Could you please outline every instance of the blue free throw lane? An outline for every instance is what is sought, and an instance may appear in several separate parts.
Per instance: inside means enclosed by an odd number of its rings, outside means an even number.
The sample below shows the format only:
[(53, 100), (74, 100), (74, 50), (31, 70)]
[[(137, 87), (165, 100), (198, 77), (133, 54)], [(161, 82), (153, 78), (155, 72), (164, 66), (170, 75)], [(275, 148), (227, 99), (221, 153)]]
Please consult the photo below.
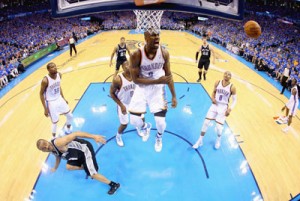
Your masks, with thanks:
[[(197, 84), (175, 84), (178, 100), (178, 105), (176, 109), (169, 109), (167, 116), (167, 128), (163, 138), (163, 149), (161, 153), (155, 153), (154, 146), (156, 130), (153, 116), (149, 112), (145, 115), (146, 121), (150, 121), (154, 125), (148, 142), (143, 142), (132, 126), (128, 126), (127, 131), (123, 134), (124, 147), (118, 147), (114, 139), (119, 123), (116, 111), (116, 105), (109, 96), (109, 83), (102, 84), (96, 83), (90, 85), (74, 110), (74, 130), (80, 130), (92, 133), (105, 135), (108, 141), (106, 145), (100, 146), (92, 141), (95, 150), (100, 172), (108, 178), (121, 183), (121, 187), (114, 196), (107, 195), (108, 186), (97, 181), (86, 179), (85, 171), (67, 171), (65, 167), (65, 160), (54, 174), (49, 171), (42, 172), (35, 186), (34, 200), (39, 201), (67, 200), (78, 201), (87, 200), (92, 201), (96, 200), (149, 201), (162, 200), (166, 201), (173, 200), (179, 201), (184, 200), (195, 201), (204, 200), (213, 201), (222, 200), (239, 201), (262, 200), (261, 194), (250, 169), (233, 135), (227, 125), (225, 125), (221, 148), (217, 151), (213, 148), (216, 137), (213, 125), (209, 128), (204, 139), (204, 145), (196, 151), (190, 147), (197, 139), (204, 119), (211, 102), (209, 97), (201, 85)], [(54, 166), (54, 157), (50, 156), (46, 162), (49, 167)], [(170, 99), (170, 93), (167, 98)]]

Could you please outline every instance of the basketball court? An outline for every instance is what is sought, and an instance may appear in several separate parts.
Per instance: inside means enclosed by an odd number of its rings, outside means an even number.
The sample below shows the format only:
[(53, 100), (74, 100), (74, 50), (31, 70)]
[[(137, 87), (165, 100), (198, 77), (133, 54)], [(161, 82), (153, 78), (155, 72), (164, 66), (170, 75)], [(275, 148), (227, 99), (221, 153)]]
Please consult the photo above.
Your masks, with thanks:
[[(132, 126), (128, 127), (123, 138), (126, 147), (118, 147), (115, 141), (115, 135), (119, 124), (116, 111), (116, 105), (109, 96), (109, 88), (115, 67), (109, 67), (110, 53), (123, 35), (133, 51), (145, 42), (142, 34), (132, 34), (131, 30), (103, 32), (82, 41), (77, 46), (78, 56), (70, 58), (68, 49), (48, 56), (34, 65), (31, 69), (11, 84), (15, 86), (6, 91), (2, 90), (0, 105), (1, 150), (0, 155), (3, 162), (0, 173), (0, 195), (2, 200), (34, 200), (38, 201), (57, 200), (183, 200), (289, 200), (300, 192), (300, 145), (300, 126), (299, 115), (293, 119), (292, 127), (287, 135), (280, 130), (285, 126), (274, 123), (273, 116), (277, 116), (289, 96), (288, 92), (283, 96), (279, 94), (279, 87), (275, 81), (266, 79), (263, 74), (256, 73), (249, 63), (244, 62), (221, 47), (213, 46), (218, 58), (215, 64), (211, 64), (206, 80), (196, 84), (198, 68), (194, 60), (196, 51), (202, 43), (201, 39), (189, 32), (169, 31), (161, 31), (161, 44), (170, 52), (171, 66), (177, 95), (178, 105), (176, 109), (169, 109), (167, 116), (167, 128), (163, 138), (163, 151), (157, 154), (154, 149), (155, 126), (151, 129), (151, 135), (147, 143), (142, 141)], [(107, 144), (100, 146), (92, 142), (97, 153), (96, 157), (102, 174), (122, 185), (113, 197), (106, 194), (108, 187), (99, 182), (88, 179), (83, 171), (66, 171), (64, 161), (55, 173), (51, 173), (50, 169), (54, 164), (54, 157), (38, 151), (35, 143), (38, 138), (51, 139), (50, 120), (43, 116), (43, 108), (39, 99), (40, 81), (47, 72), (46, 65), (50, 61), (56, 62), (62, 75), (62, 89), (74, 113), (73, 131), (79, 130), (107, 136)], [(215, 81), (220, 80), (226, 70), (232, 71), (231, 82), (237, 87), (238, 103), (227, 120), (220, 149), (216, 151), (213, 147), (216, 136), (213, 124), (209, 128), (203, 146), (197, 150), (190, 148), (197, 139), (206, 113), (211, 103), (210, 98)], [(146, 119), (155, 125), (153, 117), (148, 111)], [(62, 128), (65, 118), (61, 117), (58, 127)], [(167, 98), (170, 102), (170, 93)]]

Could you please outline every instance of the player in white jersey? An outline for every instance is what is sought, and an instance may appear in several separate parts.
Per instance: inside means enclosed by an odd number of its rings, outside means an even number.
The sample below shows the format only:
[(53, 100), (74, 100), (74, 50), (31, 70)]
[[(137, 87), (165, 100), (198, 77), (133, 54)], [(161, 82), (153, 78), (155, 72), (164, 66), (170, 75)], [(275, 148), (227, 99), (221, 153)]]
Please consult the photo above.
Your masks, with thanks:
[[(203, 145), (203, 138), (209, 126), (211, 120), (215, 120), (216, 122), (216, 128), (217, 134), (218, 136), (215, 144), (215, 148), (218, 150), (221, 144), (221, 138), (223, 127), (223, 125), (225, 122), (226, 117), (230, 115), (231, 110), (235, 107), (237, 99), (236, 90), (236, 89), (230, 82), (231, 76), (231, 72), (227, 71), (224, 73), (224, 77), (223, 80), (217, 81), (215, 84), (213, 92), (211, 98), (213, 103), (209, 109), (208, 114), (207, 112), (206, 118), (202, 127), (201, 133), (199, 138), (195, 144), (194, 143), (193, 148), (197, 149), (198, 147)], [(232, 103), (230, 107), (228, 106), (230, 97), (232, 97), (233, 102)]]
[(287, 127), (283, 129), (283, 132), (287, 133), (289, 129), (292, 122), (293, 115), (294, 116), (295, 116), (298, 109), (299, 100), (298, 97), (297, 80), (295, 79), (293, 79), (291, 83), (291, 87), (292, 86), (290, 99), (288, 101), (282, 109), (282, 111), (286, 110), (286, 117), (288, 122), (288, 126)]
[(47, 64), (48, 75), (46, 75), (43, 79), (41, 84), (40, 95), (40, 99), (44, 108), (44, 114), (47, 118), (48, 117), (50, 116), (52, 123), (52, 135), (55, 136), (57, 128), (57, 124), (59, 120), (59, 115), (63, 114), (67, 117), (65, 132), (67, 134), (71, 133), (71, 124), (73, 116), (68, 105), (68, 102), (65, 100), (60, 83), (61, 81), (62, 74), (57, 72), (57, 68), (55, 63), (52, 62)]
[[(134, 92), (135, 87), (135, 83), (134, 83), (130, 74), (129, 67), (129, 62), (125, 61), (124, 65), (122, 65), (123, 70), (124, 72), (114, 77), (113, 81), (110, 88), (110, 94), (113, 100), (117, 103), (118, 107), (117, 110), (120, 123), (117, 134), (116, 135), (116, 141), (119, 146), (124, 146), (123, 140), (122, 139), (122, 135), (125, 129), (126, 129), (129, 122), (128, 111), (127, 109), (128, 107)], [(138, 130), (138, 134), (142, 137), (143, 137), (142, 133)]]
[(152, 29), (150, 29), (144, 33), (146, 44), (131, 55), (131, 62), (130, 69), (133, 81), (137, 84), (129, 106), (130, 118), (131, 124), (138, 128), (143, 130), (147, 129), (146, 135), (150, 134), (151, 125), (142, 121), (142, 114), (146, 113), (146, 106), (148, 105), (150, 112), (154, 114), (157, 131), (155, 146), (155, 150), (159, 153), (162, 149), (162, 136), (166, 128), (166, 123), (165, 118), (167, 110), (167, 104), (165, 88), (165, 84), (167, 84), (172, 95), (172, 107), (176, 107), (177, 103), (173, 79), (171, 74), (169, 56), (168, 51), (160, 46), (160, 37), (159, 33)]

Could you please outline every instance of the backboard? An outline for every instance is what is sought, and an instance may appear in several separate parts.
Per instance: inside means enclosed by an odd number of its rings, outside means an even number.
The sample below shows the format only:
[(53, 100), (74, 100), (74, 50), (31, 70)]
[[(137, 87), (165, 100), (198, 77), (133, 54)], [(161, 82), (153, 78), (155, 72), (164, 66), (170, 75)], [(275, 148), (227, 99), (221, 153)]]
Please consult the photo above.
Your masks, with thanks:
[[(71, 16), (87, 14), (103, 12), (111, 11), (130, 10), (137, 10), (135, 9), (144, 10), (166, 10), (182, 12), (197, 13), (204, 15), (211, 16), (215, 16), (224, 18), (235, 19), (239, 20), (243, 18), (243, 14), (244, 0), (159, 0), (164, 2), (163, 3), (148, 5), (140, 6), (136, 6), (135, 2), (138, 0), (51, 0), (52, 13), (53, 17), (67, 17)], [(146, 2), (151, 0), (142, 0)]]

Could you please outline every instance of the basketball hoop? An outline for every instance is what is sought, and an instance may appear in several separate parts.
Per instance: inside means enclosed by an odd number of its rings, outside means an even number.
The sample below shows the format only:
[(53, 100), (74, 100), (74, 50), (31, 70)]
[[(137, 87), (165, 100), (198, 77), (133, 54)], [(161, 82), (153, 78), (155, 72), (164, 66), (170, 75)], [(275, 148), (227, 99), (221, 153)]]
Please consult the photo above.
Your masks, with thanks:
[(162, 10), (134, 10), (137, 20), (137, 23), (136, 32), (144, 33), (142, 32), (148, 31), (158, 33), (160, 32), (161, 18), (163, 14), (164, 11)]

